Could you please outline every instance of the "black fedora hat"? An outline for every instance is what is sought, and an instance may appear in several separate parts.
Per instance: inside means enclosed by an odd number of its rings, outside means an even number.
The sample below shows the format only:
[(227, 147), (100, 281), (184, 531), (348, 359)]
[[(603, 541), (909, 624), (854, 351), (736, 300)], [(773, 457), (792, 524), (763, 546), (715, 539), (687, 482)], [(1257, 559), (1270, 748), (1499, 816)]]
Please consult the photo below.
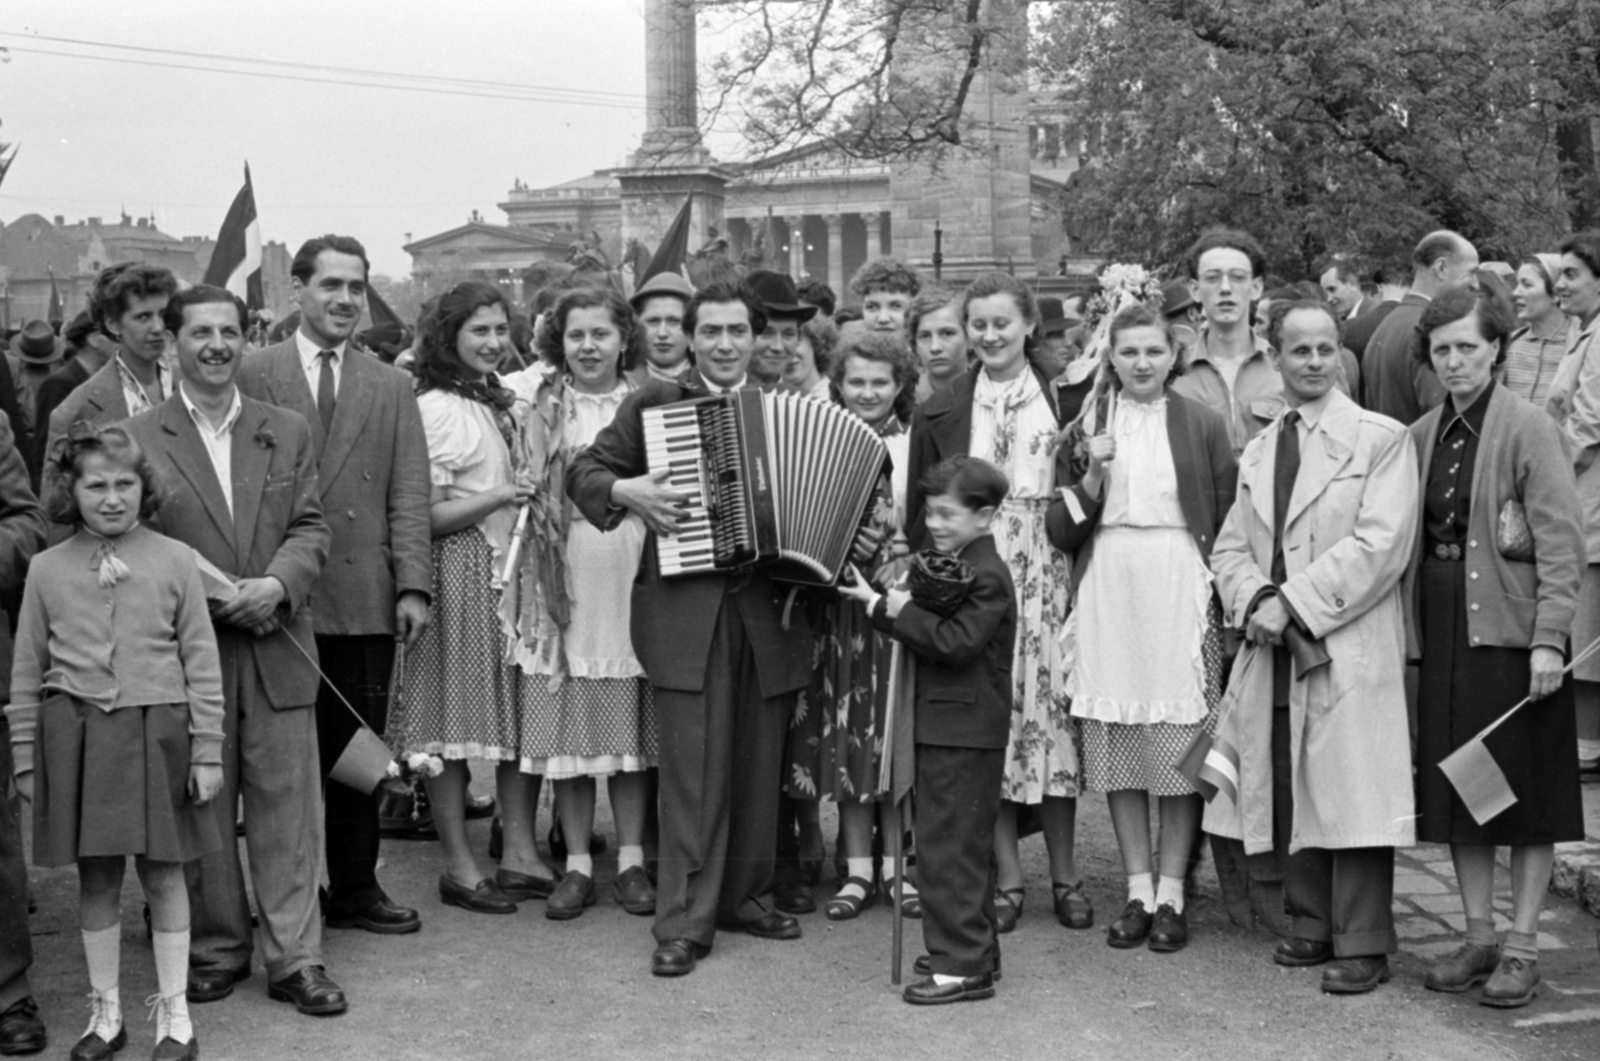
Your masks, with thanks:
[(817, 313), (817, 306), (802, 304), (795, 283), (788, 275), (769, 270), (757, 270), (747, 274), (746, 283), (762, 303), (767, 315), (797, 320), (804, 323)]

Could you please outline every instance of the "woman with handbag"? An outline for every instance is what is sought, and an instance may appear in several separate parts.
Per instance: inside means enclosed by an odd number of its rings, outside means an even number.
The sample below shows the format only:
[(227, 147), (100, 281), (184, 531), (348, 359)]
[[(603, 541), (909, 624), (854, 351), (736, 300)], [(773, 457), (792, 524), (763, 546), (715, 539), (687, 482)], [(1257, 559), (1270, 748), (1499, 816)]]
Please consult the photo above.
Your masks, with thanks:
[[(1481, 1001), (1488, 1006), (1515, 1007), (1531, 1001), (1539, 985), (1535, 931), (1553, 865), (1555, 843), (1584, 837), (1571, 683), (1565, 680), (1563, 664), (1583, 570), (1584, 543), (1572, 468), (1553, 420), (1493, 381), (1515, 323), (1509, 306), (1494, 294), (1457, 289), (1433, 300), (1420, 318), (1417, 357), (1435, 371), (1449, 398), (1411, 427), (1421, 465), (1422, 533), (1409, 580), (1414, 652), (1420, 651), (1417, 733), (1417, 840), (1450, 845), (1466, 919), (1466, 941), (1428, 971), (1426, 987), (1458, 994), (1485, 983)], [(1524, 698), (1531, 700), (1484, 740), (1518, 800), (1510, 809), (1480, 824), (1470, 814), (1438, 764)], [(1497, 945), (1493, 922), (1495, 849), (1510, 845), (1514, 920), (1503, 947)]]

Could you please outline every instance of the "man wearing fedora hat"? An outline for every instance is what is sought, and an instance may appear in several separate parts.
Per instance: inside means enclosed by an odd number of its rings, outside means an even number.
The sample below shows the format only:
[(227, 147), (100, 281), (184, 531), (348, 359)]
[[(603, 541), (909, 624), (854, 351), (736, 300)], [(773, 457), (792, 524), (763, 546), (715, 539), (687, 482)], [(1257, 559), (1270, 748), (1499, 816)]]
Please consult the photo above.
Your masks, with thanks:
[(801, 302), (795, 283), (788, 275), (769, 270), (755, 270), (746, 277), (746, 284), (761, 303), (766, 315), (766, 327), (756, 338), (755, 347), (747, 370), (751, 380), (765, 392), (777, 389), (788, 361), (797, 354), (801, 326), (816, 314), (818, 308)]
[(654, 378), (681, 384), (694, 363), (688, 336), (683, 327), (684, 311), (694, 294), (694, 287), (681, 275), (671, 272), (662, 272), (646, 280), (628, 300), (644, 333), (646, 361), (642, 378)]
[(27, 322), (11, 344), (8, 359), (25, 427), (30, 434), (37, 426), (33, 418), (39, 385), (57, 368), (64, 357), (64, 345), (48, 321), (36, 319)]

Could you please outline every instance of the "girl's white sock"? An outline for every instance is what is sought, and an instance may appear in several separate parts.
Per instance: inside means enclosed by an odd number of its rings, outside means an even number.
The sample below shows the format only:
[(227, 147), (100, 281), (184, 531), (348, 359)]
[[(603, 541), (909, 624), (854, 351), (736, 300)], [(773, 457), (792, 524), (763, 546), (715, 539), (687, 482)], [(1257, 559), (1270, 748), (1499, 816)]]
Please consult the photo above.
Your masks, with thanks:
[(618, 874), (630, 868), (644, 868), (645, 864), (644, 850), (642, 845), (620, 845), (618, 852)]
[(91, 1021), (85, 1035), (96, 1034), (109, 1043), (122, 1030), (123, 1022), (120, 1006), (119, 980), (120, 964), (120, 921), (106, 928), (98, 930), (81, 930), (93, 996)]
[(1128, 892), (1129, 902), (1138, 901), (1143, 902), (1146, 912), (1154, 913), (1155, 906), (1155, 892), (1153, 875), (1149, 872), (1140, 874), (1132, 874), (1128, 876)]
[(581, 854), (569, 851), (565, 866), (568, 873), (576, 871), (592, 878), (594, 873), (592, 855), (586, 851)]
[(1163, 904), (1171, 904), (1177, 913), (1182, 913), (1184, 909), (1184, 882), (1182, 878), (1177, 878), (1160, 875), (1155, 900), (1157, 907)]
[[(178, 932), (154, 931), (152, 936), (160, 999), (166, 1008), (167, 1025), (164, 1034), (180, 1043), (188, 1043), (194, 1036), (187, 1008), (186, 993), (190, 938), (190, 932), (186, 929)], [(162, 1036), (158, 1026), (158, 1043)]]

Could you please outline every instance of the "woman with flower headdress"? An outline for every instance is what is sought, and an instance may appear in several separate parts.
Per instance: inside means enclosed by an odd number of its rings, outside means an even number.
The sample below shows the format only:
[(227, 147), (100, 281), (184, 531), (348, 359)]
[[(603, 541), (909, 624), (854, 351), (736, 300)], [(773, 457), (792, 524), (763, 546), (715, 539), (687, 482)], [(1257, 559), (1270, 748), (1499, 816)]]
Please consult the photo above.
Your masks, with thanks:
[[(512, 463), (519, 414), (517, 394), (501, 385), (495, 371), (510, 343), (509, 313), (504, 295), (493, 285), (469, 280), (449, 290), (422, 323), (416, 367), (418, 402), (430, 453), (434, 578), (432, 622), (407, 656), (399, 732), (406, 752), (434, 754), (445, 760), (442, 774), (427, 780), (430, 801), (445, 860), (439, 886), (442, 902), (478, 913), (514, 913), (518, 899), (546, 898), (555, 886), (554, 874), (535, 849), (534, 823), (539, 781), (520, 770), (520, 715), (542, 681), (510, 661), (500, 615), (503, 571), (519, 506), (536, 493)], [(466, 838), (467, 759), (493, 759), (504, 840), (501, 867), (492, 877), (482, 873)]]
[(603, 534), (565, 499), (564, 480), (567, 461), (614, 419), (622, 401), (637, 388), (625, 373), (643, 361), (643, 333), (627, 303), (612, 287), (583, 287), (563, 293), (549, 312), (538, 342), (542, 362), (506, 377), (505, 383), (529, 403), (518, 438), (519, 476), (537, 491), (526, 505), (512, 586), (507, 586), (503, 616), (515, 633), (514, 656), (531, 679), (531, 699), (522, 716), (520, 754), (522, 770), (548, 777), (555, 787), (557, 812), (569, 852), (563, 877), (546, 902), (547, 919), (574, 919), (597, 900), (590, 841), (596, 804), (596, 778), (605, 777), (619, 841), (618, 872), (611, 888), (616, 899), (631, 915), (653, 915), (656, 897), (645, 868), (644, 849), (650, 768), (657, 766), (657, 730), (652, 697), (630, 639), (631, 593), (647, 531), (638, 515), (629, 515), (614, 529)]
[(928, 546), (924, 499), (918, 483), (929, 468), (953, 456), (974, 456), (1002, 469), (1012, 487), (993, 523), (996, 546), (1011, 570), (1018, 598), (1011, 741), (995, 843), (997, 870), (995, 905), (998, 932), (1011, 932), (1021, 914), (1025, 894), (1018, 845), (1019, 808), (1037, 806), (1049, 853), (1055, 915), (1067, 927), (1088, 928), (1094, 916), (1074, 863), (1076, 798), (1080, 790), (1078, 743), (1057, 647), (1057, 634), (1066, 620), (1071, 596), (1070, 560), (1046, 539), (1045, 514), (1053, 493), (1056, 438), (1062, 422), (1055, 389), (1031, 353), (1040, 318), (1032, 288), (1004, 272), (978, 276), (962, 295), (962, 313), (969, 347), (980, 365), (933, 394), (914, 414), (908, 470), (907, 539), (913, 550)]
[[(1198, 835), (1202, 800), (1175, 767), (1199, 732), (1212, 724), (1221, 689), (1222, 649), (1220, 615), (1206, 564), (1218, 530), (1233, 503), (1237, 466), (1222, 416), (1202, 405), (1170, 393), (1169, 384), (1182, 370), (1169, 322), (1156, 308), (1131, 300), (1108, 320), (1101, 380), (1057, 457), (1058, 492), (1047, 515), (1050, 540), (1057, 548), (1074, 553), (1074, 607), (1062, 635), (1073, 715), (1079, 723), (1085, 788), (1105, 793), (1128, 879), (1129, 897), (1123, 916), (1108, 927), (1109, 945), (1172, 952), (1187, 945), (1184, 878), (1192, 842)], [(1161, 837), (1159, 882), (1152, 872), (1149, 796), (1158, 797)]]

